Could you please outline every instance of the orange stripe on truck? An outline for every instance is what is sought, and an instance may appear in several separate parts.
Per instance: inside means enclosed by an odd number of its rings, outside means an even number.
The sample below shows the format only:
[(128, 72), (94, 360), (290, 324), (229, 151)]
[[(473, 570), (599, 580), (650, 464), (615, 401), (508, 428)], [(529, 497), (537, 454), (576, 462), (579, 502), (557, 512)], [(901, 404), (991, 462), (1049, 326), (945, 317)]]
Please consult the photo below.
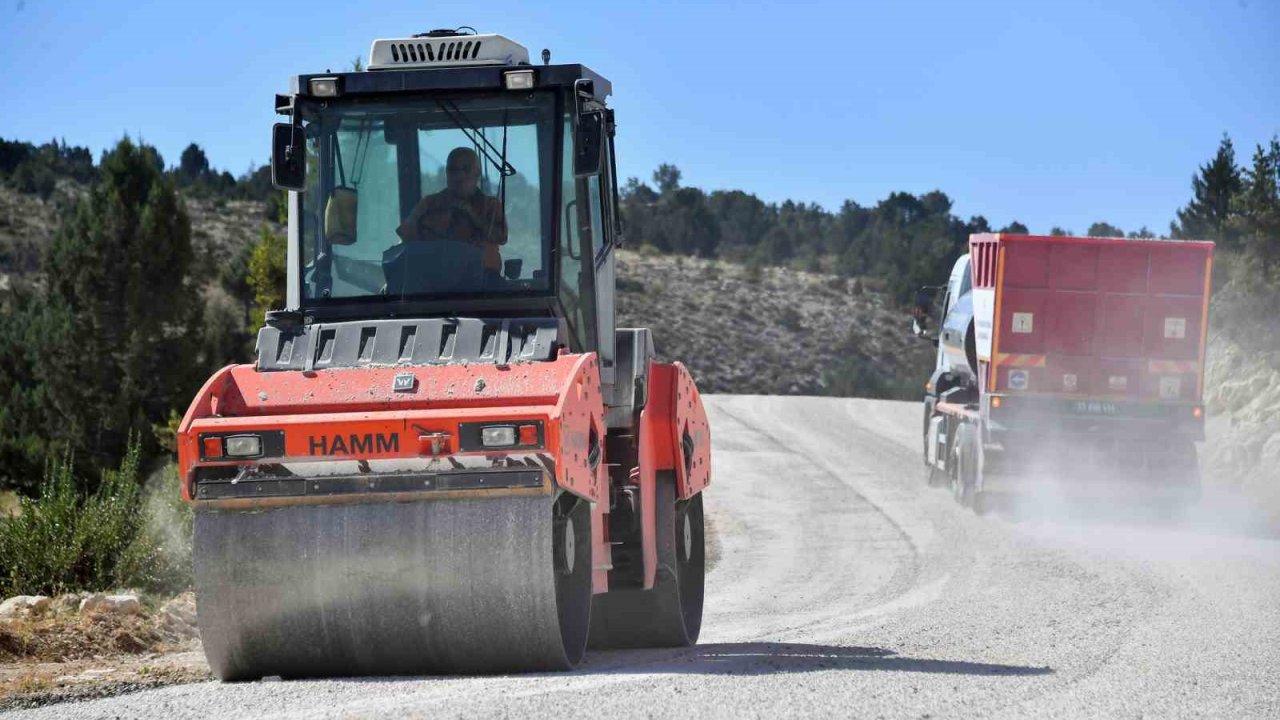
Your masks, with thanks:
[(1042, 368), (1046, 366), (1046, 355), (1006, 353), (1002, 353), (997, 355), (996, 365), (1011, 367), (1019, 367)]
[[(996, 358), (996, 362), (992, 364), (990, 375), (990, 392), (998, 391), (998, 372), (996, 372), (999, 362), (999, 352), (1000, 330), (1002, 322), (1002, 302), (1005, 261), (1005, 252), (1003, 246), (997, 245), (996, 251), (997, 255), (997, 269), (995, 283), (995, 294), (994, 313), (992, 325), (992, 357)], [(997, 243), (1000, 235), (995, 235)]]
[[(1199, 357), (1200, 367), (1203, 367), (1207, 346), (1207, 332), (1209, 317), (1209, 306), (1212, 287), (1211, 283), (1212, 275), (1213, 251), (1211, 247), (1205, 260), (1204, 287), (1202, 301), (1202, 314), (1200, 328), (1200, 352)], [(1200, 402), (1203, 398), (1204, 376), (1202, 371), (1197, 378), (1197, 390), (1196, 401)]]
[(1148, 372), (1155, 374), (1183, 374), (1196, 372), (1199, 367), (1198, 361), (1180, 360), (1163, 360), (1151, 359), (1148, 364)]

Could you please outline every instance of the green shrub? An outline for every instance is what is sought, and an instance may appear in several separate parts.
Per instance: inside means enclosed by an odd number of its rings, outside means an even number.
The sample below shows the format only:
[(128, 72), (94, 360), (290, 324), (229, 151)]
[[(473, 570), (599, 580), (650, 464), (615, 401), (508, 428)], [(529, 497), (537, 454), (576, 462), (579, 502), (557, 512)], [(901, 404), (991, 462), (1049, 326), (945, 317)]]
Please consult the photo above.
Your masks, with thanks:
[(180, 505), (176, 472), (168, 468), (148, 493), (139, 484), (140, 443), (132, 441), (118, 469), (105, 471), (97, 490), (87, 495), (79, 492), (71, 457), (65, 456), (47, 469), (38, 498), (22, 498), (18, 515), (0, 520), (0, 595), (44, 594), (126, 587), (158, 591), (172, 591), (190, 584), (190, 512)]

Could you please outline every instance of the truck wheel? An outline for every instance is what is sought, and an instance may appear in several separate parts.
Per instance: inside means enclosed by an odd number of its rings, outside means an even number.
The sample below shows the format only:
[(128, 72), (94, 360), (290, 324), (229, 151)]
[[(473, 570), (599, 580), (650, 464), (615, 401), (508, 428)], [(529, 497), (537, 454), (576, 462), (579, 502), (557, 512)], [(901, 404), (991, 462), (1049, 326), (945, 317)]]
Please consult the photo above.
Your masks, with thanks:
[(657, 570), (653, 588), (649, 590), (623, 589), (596, 595), (592, 606), (590, 646), (596, 648), (660, 647), (683, 647), (695, 644), (699, 635), (702, 617), (706, 560), (703, 502), (701, 492), (686, 501), (677, 501), (674, 473), (659, 473), (656, 492)]
[(956, 441), (956, 450), (957, 454), (956, 471), (952, 483), (953, 495), (958, 503), (963, 507), (973, 508), (976, 491), (977, 472), (976, 439), (976, 434), (972, 425), (964, 422), (957, 430)]

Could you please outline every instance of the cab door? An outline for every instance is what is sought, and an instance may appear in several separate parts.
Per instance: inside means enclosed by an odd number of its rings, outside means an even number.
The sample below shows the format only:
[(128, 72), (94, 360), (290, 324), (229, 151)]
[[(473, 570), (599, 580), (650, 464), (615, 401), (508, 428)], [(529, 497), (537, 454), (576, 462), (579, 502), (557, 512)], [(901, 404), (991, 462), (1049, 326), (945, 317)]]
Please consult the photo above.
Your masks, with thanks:
[(612, 112), (607, 112), (609, 141), (603, 148), (606, 155), (602, 164), (604, 171), (588, 179), (588, 190), (592, 217), (593, 233), (594, 274), (596, 283), (597, 323), (597, 333), (601, 362), (601, 384), (612, 386), (615, 381), (615, 326), (616, 250), (618, 234), (616, 174), (613, 154), (612, 125)]

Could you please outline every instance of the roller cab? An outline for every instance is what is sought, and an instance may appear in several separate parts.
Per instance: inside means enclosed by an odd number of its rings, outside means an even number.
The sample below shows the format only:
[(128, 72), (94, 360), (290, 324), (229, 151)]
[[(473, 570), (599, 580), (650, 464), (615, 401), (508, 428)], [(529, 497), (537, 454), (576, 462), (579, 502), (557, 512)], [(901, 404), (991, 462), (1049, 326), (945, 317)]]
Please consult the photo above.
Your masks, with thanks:
[(614, 253), (619, 241), (610, 82), (582, 65), (531, 64), (526, 49), (503, 36), (435, 31), (418, 36), (374, 41), (367, 71), (297, 76), (275, 109), (288, 118), (273, 129), (273, 181), (290, 191), (287, 308), (268, 313), (254, 364), (225, 367), (206, 382), (179, 426), (179, 459), (184, 499), (196, 509), (194, 559), (199, 625), (211, 668), (222, 678), (568, 669), (579, 663), (587, 647), (692, 645), (700, 630), (704, 568), (702, 492), (710, 480), (710, 434), (697, 387), (683, 365), (658, 361), (650, 331), (614, 326)]

